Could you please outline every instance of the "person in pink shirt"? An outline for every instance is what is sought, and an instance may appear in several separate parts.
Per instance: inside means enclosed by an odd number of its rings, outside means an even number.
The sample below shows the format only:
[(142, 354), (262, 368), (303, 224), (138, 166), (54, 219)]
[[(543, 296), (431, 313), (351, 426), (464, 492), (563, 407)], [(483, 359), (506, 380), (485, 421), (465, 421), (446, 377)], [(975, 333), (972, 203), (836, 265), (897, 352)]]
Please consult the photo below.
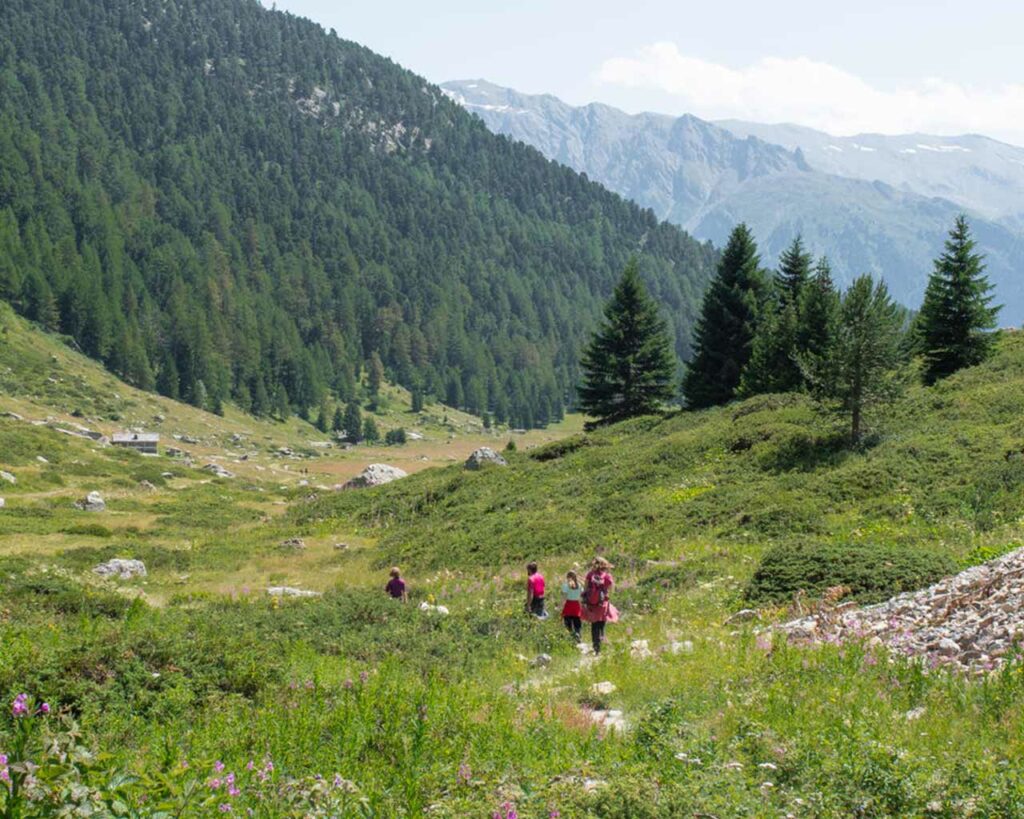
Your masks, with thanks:
[(527, 566), (527, 582), (526, 611), (541, 619), (546, 619), (548, 615), (545, 608), (545, 580), (538, 570), (537, 562), (530, 562)]
[(605, 625), (609, 622), (618, 622), (618, 611), (610, 602), (609, 597), (615, 582), (610, 572), (612, 565), (604, 558), (599, 556), (595, 558), (585, 580), (582, 611), (582, 620), (591, 623), (591, 633), (594, 653), (599, 655), (604, 641)]

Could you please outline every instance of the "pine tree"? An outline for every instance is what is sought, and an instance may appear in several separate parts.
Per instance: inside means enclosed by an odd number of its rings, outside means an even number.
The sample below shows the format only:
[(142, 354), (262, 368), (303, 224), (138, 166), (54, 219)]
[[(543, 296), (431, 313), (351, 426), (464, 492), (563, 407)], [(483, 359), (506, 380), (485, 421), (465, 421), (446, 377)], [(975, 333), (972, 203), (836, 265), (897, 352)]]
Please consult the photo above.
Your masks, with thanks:
[(850, 416), (851, 438), (855, 444), (861, 441), (864, 411), (871, 406), (893, 398), (900, 384), (893, 374), (900, 361), (900, 346), (904, 316), (903, 311), (891, 299), (884, 282), (874, 283), (869, 275), (858, 277), (843, 296), (833, 337), (827, 348), (808, 355), (802, 362), (813, 392), (821, 399), (837, 402)]
[(782, 306), (774, 299), (766, 305), (751, 347), (751, 356), (743, 371), (737, 393), (741, 398), (759, 394), (789, 392), (799, 390), (803, 381), (799, 366), (795, 358), (798, 327), (798, 315), (795, 305), (789, 302)]
[(694, 355), (688, 367), (683, 386), (684, 395), (689, 408), (702, 408), (726, 403), (734, 398), (744, 369), (750, 358), (765, 288), (764, 276), (760, 268), (756, 245), (747, 225), (741, 224), (733, 230), (719, 263), (717, 271), (704, 297), (702, 311), (694, 332)]
[(988, 332), (996, 326), (996, 317), (1001, 307), (992, 307), (992, 287), (984, 274), (983, 255), (974, 252), (975, 245), (966, 217), (962, 215), (957, 218), (945, 244), (945, 251), (935, 262), (916, 327), (917, 343), (924, 356), (924, 380), (928, 385), (963, 368), (983, 362), (990, 350), (992, 335)]
[(609, 423), (656, 411), (675, 394), (673, 380), (676, 366), (664, 319), (659, 314), (656, 303), (648, 296), (641, 280), (637, 263), (632, 259), (627, 265), (610, 301), (605, 310), (605, 320), (593, 337), (583, 357), (584, 383), (579, 389), (580, 406), (601, 423)]
[(812, 256), (804, 250), (802, 237), (798, 235), (780, 257), (779, 267), (774, 276), (774, 285), (780, 309), (792, 305), (798, 309), (804, 288), (811, 276)]
[(411, 397), (411, 411), (414, 413), (422, 412), (424, 407), (424, 398), (422, 390), (417, 387), (412, 390)]
[(316, 424), (317, 430), (323, 433), (327, 433), (330, 428), (331, 419), (330, 417), (331, 413), (329, 404), (325, 395), (321, 401), (317, 417)]
[(337, 405), (335, 408), (331, 424), (331, 430), (336, 433), (345, 430), (345, 424), (343, 412), (341, 406)]
[(362, 438), (362, 418), (360, 408), (357, 402), (351, 401), (346, 407), (344, 419), (344, 427), (346, 440), (353, 444), (358, 443)]
[(368, 386), (369, 394), (374, 406), (378, 398), (384, 377), (384, 369), (382, 359), (375, 350), (371, 355), (367, 368)]
[(369, 443), (377, 443), (380, 439), (380, 435), (378, 427), (375, 421), (372, 417), (366, 417), (363, 424), (362, 438)]
[(797, 357), (804, 356), (828, 348), (834, 333), (839, 305), (839, 297), (831, 277), (831, 269), (827, 258), (822, 257), (817, 262), (813, 276), (804, 289), (796, 338)]

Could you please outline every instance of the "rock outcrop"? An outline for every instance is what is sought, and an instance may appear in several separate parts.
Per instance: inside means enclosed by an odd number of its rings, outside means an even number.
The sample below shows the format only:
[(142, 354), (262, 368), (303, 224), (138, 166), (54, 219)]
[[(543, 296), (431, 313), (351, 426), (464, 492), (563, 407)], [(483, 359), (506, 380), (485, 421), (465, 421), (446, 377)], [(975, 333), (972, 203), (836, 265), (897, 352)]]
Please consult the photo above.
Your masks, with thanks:
[(344, 490), (379, 486), (407, 476), (405, 471), (396, 467), (384, 464), (371, 464), (361, 473), (344, 484), (340, 488)]
[(106, 510), (106, 504), (100, 493), (93, 491), (88, 493), (86, 497), (80, 500), (75, 503), (76, 508), (86, 511), (93, 512), (101, 512)]
[(93, 568), (94, 573), (106, 579), (117, 579), (126, 580), (136, 577), (147, 577), (147, 571), (143, 562), (135, 559), (124, 559), (116, 558), (100, 564)]
[(211, 462), (202, 467), (203, 470), (221, 478), (228, 479), (234, 478), (236, 475), (219, 464)]
[(507, 462), (504, 457), (494, 450), (488, 447), (481, 447), (474, 451), (469, 457), (465, 463), (465, 469), (478, 470), (488, 464), (499, 466), (507, 466)]
[(982, 674), (1000, 665), (1015, 652), (1014, 645), (1024, 640), (1024, 549), (1019, 549), (1004, 556), (947, 578), (921, 591), (902, 594), (880, 604), (859, 608), (849, 602), (832, 608), (825, 607), (813, 614), (778, 626), (791, 642), (807, 644), (859, 640), (911, 657), (921, 657), (930, 667), (947, 666)]

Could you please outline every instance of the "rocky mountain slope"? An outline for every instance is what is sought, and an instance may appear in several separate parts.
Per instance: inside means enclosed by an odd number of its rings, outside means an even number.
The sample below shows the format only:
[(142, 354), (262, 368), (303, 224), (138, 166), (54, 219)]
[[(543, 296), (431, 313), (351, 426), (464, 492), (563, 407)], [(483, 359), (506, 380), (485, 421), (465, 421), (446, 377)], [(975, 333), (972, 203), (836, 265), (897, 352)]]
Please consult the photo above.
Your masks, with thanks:
[(918, 305), (934, 258), (956, 213), (969, 211), (1004, 308), (1003, 324), (1024, 321), (1024, 288), (1017, 273), (1024, 265), (1024, 241), (1020, 236), (1018, 211), (1024, 210), (1024, 150), (980, 138), (965, 138), (957, 150), (958, 141), (921, 137), (836, 140), (808, 129), (705, 122), (693, 116), (673, 117), (650, 113), (631, 115), (601, 104), (573, 107), (553, 97), (526, 95), (479, 80), (445, 83), (445, 91), (496, 130), (535, 146), (547, 156), (585, 173), (701, 237), (720, 244), (737, 221), (746, 221), (755, 232), (768, 265), (799, 232), (813, 249), (829, 256), (841, 282), (867, 270), (884, 276), (901, 302)]

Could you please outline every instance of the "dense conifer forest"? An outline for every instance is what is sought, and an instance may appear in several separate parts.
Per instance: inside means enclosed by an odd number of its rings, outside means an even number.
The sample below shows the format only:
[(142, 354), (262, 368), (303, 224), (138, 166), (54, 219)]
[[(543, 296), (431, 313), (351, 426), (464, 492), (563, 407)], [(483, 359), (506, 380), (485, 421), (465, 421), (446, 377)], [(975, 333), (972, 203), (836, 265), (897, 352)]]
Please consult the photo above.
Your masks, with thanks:
[(130, 383), (216, 411), (228, 399), (259, 415), (306, 413), (329, 391), (350, 400), (371, 357), (377, 353), (392, 381), (513, 426), (537, 426), (558, 418), (572, 399), (580, 350), (628, 257), (636, 253), (646, 284), (664, 311), (677, 353), (685, 358), (702, 291), (715, 261), (715, 251), (531, 149), (497, 136), (418, 76), (303, 19), (263, 8), (256, 0), (5, 0), (0, 18), (0, 295), (31, 319), (61, 332)]

